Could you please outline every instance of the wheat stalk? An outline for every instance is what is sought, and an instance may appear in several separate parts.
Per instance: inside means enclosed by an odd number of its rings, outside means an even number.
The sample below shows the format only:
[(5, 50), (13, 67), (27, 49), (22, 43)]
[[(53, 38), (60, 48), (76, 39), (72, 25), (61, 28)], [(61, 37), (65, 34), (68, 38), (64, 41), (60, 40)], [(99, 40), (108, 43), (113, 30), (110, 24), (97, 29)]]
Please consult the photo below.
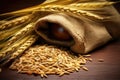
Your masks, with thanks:
[(49, 11), (58, 12), (71, 13), (76, 15), (80, 15), (84, 16), (89, 17), (100, 20), (103, 20), (104, 18), (96, 14), (86, 11), (82, 10), (78, 10), (78, 9), (66, 6), (54, 5), (56, 6), (50, 5), (48, 6), (42, 7), (37, 11)]
[(29, 24), (22, 29), (18, 32), (8, 41), (7, 46), (9, 46), (17, 40), (24, 36), (28, 35), (29, 34), (33, 31), (33, 26), (34, 28), (33, 23), (31, 23)]
[(68, 6), (74, 7), (78, 9), (85, 10), (98, 10), (98, 8), (103, 8), (107, 6), (110, 6), (116, 3), (117, 2), (113, 2), (104, 1), (100, 2), (91, 2), (79, 3), (75, 3)]
[[(12, 12), (3, 14), (0, 14), (0, 16), (7, 15), (11, 15), (9, 14), (16, 15), (27, 14), (27, 15), (19, 17), (9, 21), (1, 22), (0, 29), (1, 30), (0, 35), (1, 36), (0, 43), (0, 58), (1, 56), (0, 62), (6, 58), (7, 63), (8, 62), (12, 59), (16, 58), (17, 57), (22, 54), (24, 50), (25, 50), (35, 42), (38, 36), (37, 37), (34, 33), (32, 36), (31, 32), (32, 33), (34, 29), (33, 30), (34, 21), (35, 21), (39, 18), (41, 18), (37, 15), (33, 13), (37, 13), (37, 11), (42, 12), (53, 12), (57, 13), (59, 12), (75, 15), (79, 16), (77, 17), (83, 16), (87, 18), (91, 18), (101, 20), (103, 20), (107, 18), (98, 15), (94, 13), (85, 10), (91, 10), (92, 12), (93, 8), (95, 10), (99, 8), (103, 8), (110, 5), (114, 4), (116, 2), (107, 2), (109, 1), (103, 2), (89, 2), (81, 3), (81, 1), (77, 0), (58, 0), (53, 0), (52, 2), (49, 0), (48, 0), (42, 4), (25, 9)], [(9, 55), (11, 56), (8, 58), (7, 59), (6, 56), (10, 56)], [(24, 28), (22, 27), (25, 25), (26, 25)], [(90, 1), (88, 0), (87, 0), (85, 1)], [(26, 20), (28, 22), (26, 23)], [(22, 24), (25, 23), (24, 25)], [(28, 23), (29, 22), (30, 22), (29, 24)]]
[(24, 37), (25, 36), (26, 36), (32, 32), (33, 30), (33, 26), (34, 28), (33, 23), (29, 24), (25, 27), (17, 32), (18, 33), (14, 33), (14, 36), (7, 41), (3, 43), (5, 44), (2, 45), (0, 46), (4, 48), (2, 49), (6, 49), (7, 48), (12, 44), (18, 40)]
[(7, 29), (9, 30), (4, 30), (0, 32), (0, 41), (4, 40), (9, 37), (13, 36), (14, 34), (15, 33), (21, 29), (22, 27), (20, 24), (19, 26), (15, 26), (15, 28)]
[(71, 4), (79, 1), (77, 0), (46, 0), (45, 2), (41, 4), (41, 6), (52, 5), (66, 5)]
[(10, 46), (5, 48), (3, 48), (0, 52), (0, 57), (2, 58), (9, 54), (13, 53), (16, 49), (26, 41), (30, 36), (27, 36), (23, 38), (15, 42), (13, 42), (15, 43)]
[(12, 27), (23, 23), (29, 20), (30, 19), (30, 15), (25, 15), (27, 16), (23, 16), (12, 20), (8, 21), (1, 25), (0, 26), (0, 30), (8, 29)]
[[(58, 5), (67, 5), (75, 3), (84, 2), (89, 2), (89, 0), (79, 0), (81, 1), (77, 0), (46, 0), (44, 3), (34, 6), (20, 10), (15, 11), (6, 13), (0, 14), (0, 16), (9, 15), (19, 15), (23, 14), (21, 15), (31, 13), (35, 11), (36, 10), (37, 10), (42, 7), (48, 6), (49, 5), (53, 5), (53, 6), (57, 4)], [(96, 0), (92, 0), (94, 1)]]
[(0, 20), (0, 25), (8, 21), (6, 20)]
[[(75, 0), (64, 0), (66, 1), (62, 0), (58, 1), (60, 0), (54, 0), (52, 1), (48, 0), (46, 1), (43, 3), (39, 5), (24, 9), (12, 12), (1, 14), (1, 16), (4, 15), (10, 15), (10, 14), (14, 15), (19, 14), (19, 15), (23, 13), (27, 13), (26, 14), (31, 12), (31, 13), (35, 11), (41, 11), (39, 10), (44, 9), (44, 12), (45, 11), (55, 11), (59, 12), (57, 11), (62, 12), (60, 11), (65, 12), (66, 12), (66, 7), (67, 9), (67, 11), (71, 11), (71, 12), (75, 13), (88, 17), (92, 17), (96, 19), (103, 19), (103, 17), (101, 17), (98, 15), (84, 10), (90, 9), (88, 10), (93, 10), (94, 7), (94, 9), (99, 8), (105, 8), (103, 7), (111, 5), (118, 2), (114, 2), (104, 1), (98, 2), (94, 1), (96, 2), (91, 2), (88, 0), (83, 0), (85, 1), (81, 0), (83, 1)], [(74, 11), (72, 10), (71, 9), (71, 8), (75, 10)], [(47, 8), (45, 9), (43, 8)]]
[[(16, 29), (8, 31), (4, 31), (6, 32), (2, 35), (0, 35), (1, 39), (0, 37), (0, 49), (1, 49), (6, 45), (8, 40), (12, 37), (15, 36), (13, 35), (21, 29), (19, 28)], [(17, 27), (18, 27), (18, 26), (17, 25)]]
[(34, 34), (35, 35), (31, 35), (29, 39), (16, 50), (18, 51), (16, 51), (12, 54), (11, 59), (13, 59), (19, 55), (23, 53), (21, 52), (23, 52), (29, 47), (37, 40), (38, 36)]
[[(30, 36), (23, 44), (18, 47), (16, 51), (11, 54), (10, 55), (9, 57), (5, 59), (5, 61), (1, 64), (2, 66), (9, 62), (10, 61), (17, 58), (17, 57), (21, 56), (23, 52), (27, 49), (37, 40), (38, 36), (35, 34), (31, 35)], [(7, 54), (7, 56), (8, 56), (8, 55)]]

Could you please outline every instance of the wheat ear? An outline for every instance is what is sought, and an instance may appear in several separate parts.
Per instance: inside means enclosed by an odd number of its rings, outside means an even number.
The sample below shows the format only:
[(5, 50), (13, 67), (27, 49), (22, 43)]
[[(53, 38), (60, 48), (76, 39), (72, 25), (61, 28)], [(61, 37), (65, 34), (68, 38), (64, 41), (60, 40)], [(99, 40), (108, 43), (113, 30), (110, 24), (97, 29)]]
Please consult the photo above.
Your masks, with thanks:
[(24, 24), (22, 25), (14, 26), (16, 27), (12, 28), (7, 30), (4, 30), (0, 31), (0, 41), (2, 41), (3, 39), (3, 41), (9, 37), (11, 37), (17, 32), (22, 29), (22, 28)]
[(79, 1), (77, 0), (46, 0), (45, 2), (41, 4), (41, 6), (52, 5), (66, 5), (71, 4)]
[(38, 36), (36, 35), (31, 35), (29, 39), (16, 50), (18, 51), (16, 51), (12, 54), (11, 59), (13, 59), (22, 53), (28, 48), (37, 40)]
[(9, 46), (16, 41), (25, 36), (29, 34), (33, 31), (33, 26), (34, 28), (33, 23), (32, 23), (30, 24), (29, 24), (22, 29), (18, 32), (8, 41), (6, 46)]
[[(12, 30), (14, 29), (7, 31), (6, 31), (2, 34), (0, 34), (0, 38), (1, 36), (0, 41), (0, 49), (1, 49), (6, 45), (8, 40), (12, 37), (13, 37), (15, 33), (19, 31), (21, 28), (17, 28), (17, 29)], [(18, 27), (18, 26), (17, 25), (17, 27)]]
[(118, 2), (112, 2), (104, 1), (102, 2), (92, 2), (78, 3), (69, 5), (69, 6), (79, 8), (77, 9), (86, 10), (94, 10), (92, 9), (97, 10), (99, 8), (103, 8), (107, 6), (110, 6)]
[(9, 62), (10, 61), (17, 58), (22, 55), (23, 52), (27, 49), (37, 40), (38, 36), (35, 34), (34, 34), (30, 35), (30, 36), (21, 46), (17, 48), (17, 50), (10, 55), (10, 56), (5, 59), (4, 58), (4, 63), (3, 61), (2, 66)]
[(20, 10), (15, 11), (6, 13), (0, 14), (0, 16), (11, 15), (20, 15), (32, 13), (33, 11), (39, 9), (41, 7), (43, 7), (49, 5), (56, 5), (54, 4), (60, 5), (64, 5), (73, 3), (79, 1), (77, 0), (56, 0), (50, 1), (52, 0), (46, 0), (44, 3), (34, 6)]
[(89, 17), (100, 20), (103, 20), (104, 18), (96, 14), (89, 12), (90, 11), (78, 10), (78, 9), (66, 6), (54, 5), (56, 6), (50, 5), (48, 6), (42, 7), (37, 11), (49, 11), (58, 12), (71, 13), (76, 15), (80, 15), (84, 16)]
[(27, 36), (15, 42), (10, 46), (6, 48), (3, 48), (0, 52), (0, 57), (3, 58), (7, 55), (12, 53), (21, 45), (31, 36)]
[(27, 16), (24, 16), (17, 18), (13, 20), (8, 21), (1, 25), (0, 26), (0, 30), (8, 29), (13, 27), (14, 26), (21, 24), (29, 20), (30, 19), (30, 15), (25, 15)]
[(14, 36), (10, 38), (10, 39), (3, 43), (3, 45), (1, 45), (3, 51), (4, 50), (8, 48), (8, 47), (14, 43), (22, 38), (24, 38), (24, 36), (26, 36), (30, 34), (31, 32), (32, 34), (33, 28), (33, 23), (32, 23), (30, 24), (29, 24), (25, 27), (16, 33), (14, 33)]

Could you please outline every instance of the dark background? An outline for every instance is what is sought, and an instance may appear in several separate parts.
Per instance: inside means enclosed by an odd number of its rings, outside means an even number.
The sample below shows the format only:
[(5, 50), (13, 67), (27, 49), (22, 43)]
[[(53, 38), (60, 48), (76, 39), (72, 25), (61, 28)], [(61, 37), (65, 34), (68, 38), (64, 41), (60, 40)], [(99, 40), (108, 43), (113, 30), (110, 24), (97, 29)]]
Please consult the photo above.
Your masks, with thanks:
[(39, 4), (45, 0), (0, 0), (0, 13), (3, 13), (12, 11), (16, 10), (21, 9), (32, 6)]
[[(48, 78), (42, 78), (39, 76), (38, 76), (23, 74), (16, 73), (18, 72), (16, 71), (9, 70), (6, 66), (0, 74), (0, 80), (120, 80), (120, 40), (113, 40), (115, 41), (111, 41), (105, 45), (92, 52), (91, 53), (93, 61), (94, 62), (89, 62), (85, 65), (88, 67), (89, 71), (85, 71), (81, 70), (78, 72), (71, 73), (70, 75), (65, 75), (61, 77), (54, 75), (48, 75)], [(0, 13), (3, 13), (13, 11), (18, 9), (22, 9), (23, 8), (32, 6), (38, 4), (39, 4), (44, 0), (0, 0)], [(118, 4), (115, 5), (115, 6), (118, 10), (119, 12), (120, 10), (120, 5)], [(104, 59), (104, 62), (98, 62), (98, 59)], [(114, 0), (116, 1), (118, 0)]]

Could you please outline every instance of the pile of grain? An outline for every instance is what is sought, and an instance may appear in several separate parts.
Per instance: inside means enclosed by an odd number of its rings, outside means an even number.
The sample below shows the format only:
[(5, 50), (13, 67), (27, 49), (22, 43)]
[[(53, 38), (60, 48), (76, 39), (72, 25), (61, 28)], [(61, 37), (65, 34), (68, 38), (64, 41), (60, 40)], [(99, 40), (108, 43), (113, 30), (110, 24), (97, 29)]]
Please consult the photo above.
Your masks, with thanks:
[(18, 70), (18, 72), (23, 73), (34, 74), (32, 73), (36, 74), (40, 74), (42, 78), (43, 77), (47, 77), (47, 74), (59, 74), (57, 75), (69, 74), (71, 72), (77, 71), (81, 68), (85, 70), (89, 70), (84, 66), (87, 60), (91, 60), (91, 58), (79, 55), (79, 56), (72, 55), (74, 54), (66, 49), (55, 46), (47, 45), (38, 45), (40, 46), (35, 46), (28, 49), (30, 50), (28, 50), (18, 59), (14, 62), (13, 63), (10, 67), (12, 69)]

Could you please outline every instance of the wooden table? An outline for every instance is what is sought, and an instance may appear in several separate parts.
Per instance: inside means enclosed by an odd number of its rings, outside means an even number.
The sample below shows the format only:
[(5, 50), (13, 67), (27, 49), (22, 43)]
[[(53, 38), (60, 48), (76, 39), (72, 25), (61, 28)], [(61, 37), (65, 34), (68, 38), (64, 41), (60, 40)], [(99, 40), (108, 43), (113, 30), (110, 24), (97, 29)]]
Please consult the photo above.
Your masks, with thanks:
[[(17, 71), (13, 71), (8, 69), (9, 68), (4, 68), (2, 72), (0, 74), (0, 80), (120, 80), (120, 40), (116, 41), (109, 42), (108, 44), (107, 44), (96, 50), (92, 52), (91, 53), (92, 56), (91, 56), (93, 60), (92, 62), (88, 62), (86, 65), (86, 68), (87, 66), (89, 70), (88, 71), (80, 70), (79, 72), (75, 72), (69, 74), (71, 75), (65, 75), (61, 77), (60, 77), (57, 75), (48, 75), (48, 78), (42, 78), (39, 76), (30, 75), (17, 73)], [(99, 59), (104, 59), (104, 62), (99, 62)]]
[[(30, 75), (17, 73), (17, 71), (13, 71), (8, 69), (8, 67), (4, 68), (2, 72), (0, 74), (0, 80), (120, 80), (120, 40), (116, 40), (118, 41), (112, 41), (105, 45), (92, 52), (91, 53), (92, 56), (91, 56), (93, 60), (92, 62), (89, 62), (85, 65), (87, 66), (89, 70), (87, 71), (81, 70), (78, 72), (71, 73), (70, 75), (65, 75), (61, 77), (60, 77), (57, 75), (48, 75), (48, 78), (42, 78), (39, 76)], [(40, 0), (24, 0), (24, 2), (21, 0), (22, 1), (12, 0), (1, 0), (0, 3), (0, 10), (3, 10), (1, 11), (0, 12), (1, 13), (11, 11), (16, 9), (20, 9), (26, 6), (27, 7), (31, 5), (37, 4), (41, 2)], [(104, 62), (99, 62), (98, 60), (100, 59), (104, 59)], [(16, 3), (12, 3), (15, 1), (16, 1)], [(15, 8), (15, 5), (19, 5), (17, 6)], [(6, 6), (4, 5), (5, 3), (6, 5)]]

